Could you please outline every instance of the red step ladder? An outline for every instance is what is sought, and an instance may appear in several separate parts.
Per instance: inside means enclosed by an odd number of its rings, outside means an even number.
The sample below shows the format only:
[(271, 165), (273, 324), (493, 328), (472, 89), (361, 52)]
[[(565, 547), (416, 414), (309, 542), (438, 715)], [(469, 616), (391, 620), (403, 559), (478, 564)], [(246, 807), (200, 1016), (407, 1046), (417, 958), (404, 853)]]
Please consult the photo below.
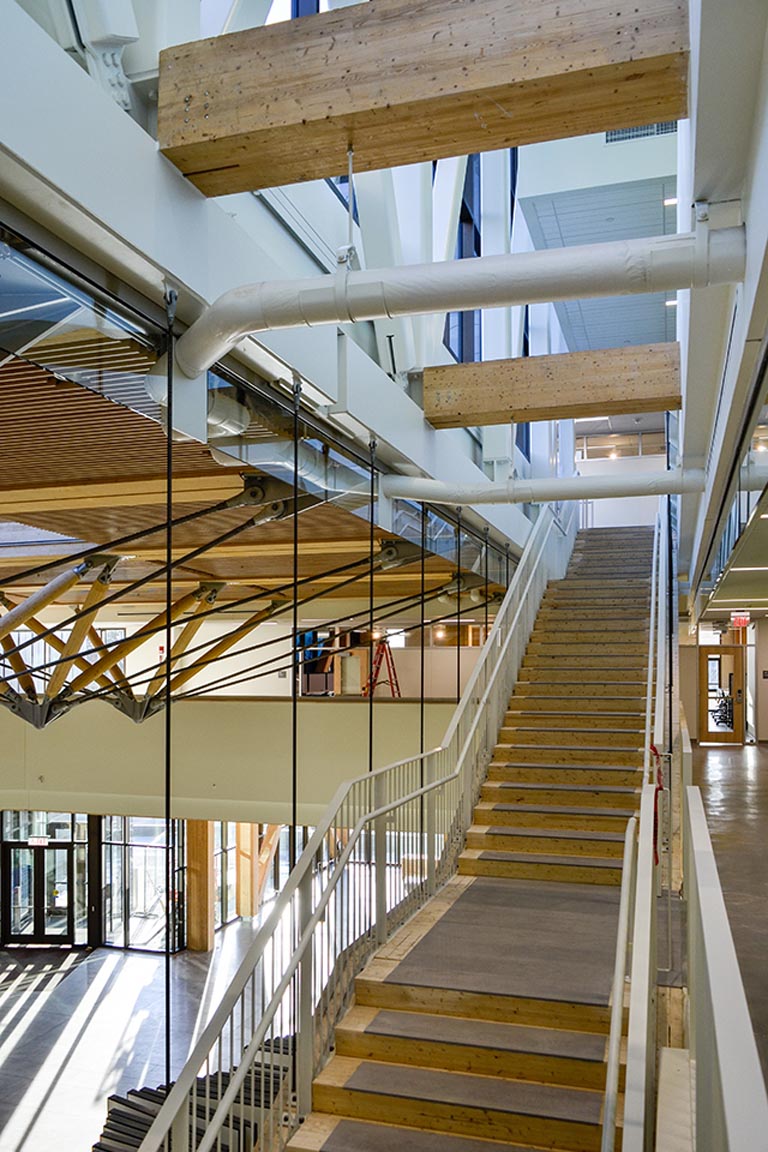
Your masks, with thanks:
[(392, 698), (401, 698), (401, 693), (393, 656), (389, 643), (386, 639), (380, 639), (375, 646), (371, 675), (362, 692), (363, 697), (374, 693), (379, 681), (382, 664), (386, 663), (387, 678), (383, 683), (389, 683)]

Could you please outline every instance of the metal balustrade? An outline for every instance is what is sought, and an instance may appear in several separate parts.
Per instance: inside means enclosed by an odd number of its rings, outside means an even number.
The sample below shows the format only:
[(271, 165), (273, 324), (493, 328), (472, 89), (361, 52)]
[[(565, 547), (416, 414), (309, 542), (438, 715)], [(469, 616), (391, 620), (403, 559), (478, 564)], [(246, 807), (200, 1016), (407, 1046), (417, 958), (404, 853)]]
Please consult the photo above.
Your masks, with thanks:
[(200, 1038), (141, 1145), (141, 1152), (210, 1152), (242, 1152), (257, 1141), (261, 1151), (280, 1152), (311, 1107), (311, 1082), (328, 1056), (336, 1024), (350, 1003), (355, 976), (389, 934), (420, 908), (454, 872), (479, 791), (548, 581), (564, 577), (576, 532), (576, 505), (569, 505), (561, 522), (549, 507), (542, 508), (491, 631), (441, 746), (434, 750), (355, 779), (339, 790), (250, 948), (220, 1006)]

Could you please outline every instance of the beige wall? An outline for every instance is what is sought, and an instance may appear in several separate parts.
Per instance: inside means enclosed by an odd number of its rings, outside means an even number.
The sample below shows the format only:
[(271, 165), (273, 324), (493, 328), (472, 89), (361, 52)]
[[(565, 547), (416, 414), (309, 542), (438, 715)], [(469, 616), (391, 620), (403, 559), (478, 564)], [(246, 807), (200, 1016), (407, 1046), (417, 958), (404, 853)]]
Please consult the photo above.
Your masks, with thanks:
[[(164, 718), (161, 714), (137, 726), (106, 703), (91, 702), (66, 714), (41, 732), (0, 709), (0, 808), (53, 810), (122, 814), (162, 815), (164, 787)], [(211, 818), (267, 822), (288, 822), (290, 816), (291, 744), (291, 701), (207, 699), (177, 702), (172, 709), (174, 815), (189, 818)], [(368, 770), (368, 701), (302, 700), (299, 709), (299, 822), (314, 825), (341, 783)], [(383, 701), (374, 704), (375, 767), (417, 754), (419, 747), (419, 704)], [(453, 713), (454, 704), (426, 704), (426, 748), (438, 745)]]
[(685, 713), (691, 740), (698, 740), (698, 646), (694, 644), (686, 644), (680, 643), (679, 658), (680, 697)]

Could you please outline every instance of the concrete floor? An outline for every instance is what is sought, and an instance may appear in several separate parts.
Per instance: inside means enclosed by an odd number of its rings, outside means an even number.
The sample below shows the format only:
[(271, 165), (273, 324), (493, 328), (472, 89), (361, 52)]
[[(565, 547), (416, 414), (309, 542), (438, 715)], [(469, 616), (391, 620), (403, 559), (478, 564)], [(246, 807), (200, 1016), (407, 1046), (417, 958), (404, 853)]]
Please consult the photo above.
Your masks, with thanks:
[(694, 748), (693, 781), (701, 790), (730, 922), (764, 1074), (768, 1081), (768, 980), (766, 976), (768, 951), (768, 746), (747, 745), (743, 747)]
[[(143, 1085), (156, 1086), (165, 1080), (164, 957), (99, 948), (85, 957), (73, 952), (14, 949), (1, 954), (0, 1013), (0, 1152), (35, 1152), (46, 1147), (62, 1152), (87, 1152), (100, 1135), (106, 1114), (106, 1098), (112, 1093)], [(256, 921), (236, 922), (217, 933), (215, 951), (209, 954), (184, 953), (172, 959), (172, 1041), (174, 1074), (178, 1071), (221, 998), (258, 926)]]

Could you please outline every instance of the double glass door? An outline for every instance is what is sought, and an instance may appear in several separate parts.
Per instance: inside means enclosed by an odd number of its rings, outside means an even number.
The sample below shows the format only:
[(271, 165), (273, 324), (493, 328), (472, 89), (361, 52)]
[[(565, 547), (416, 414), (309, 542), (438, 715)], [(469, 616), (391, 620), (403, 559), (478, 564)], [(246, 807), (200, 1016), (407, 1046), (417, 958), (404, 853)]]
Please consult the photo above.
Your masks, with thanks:
[(74, 944), (74, 857), (72, 844), (37, 845), (4, 843), (3, 847), (2, 938), (7, 943), (30, 944)]

